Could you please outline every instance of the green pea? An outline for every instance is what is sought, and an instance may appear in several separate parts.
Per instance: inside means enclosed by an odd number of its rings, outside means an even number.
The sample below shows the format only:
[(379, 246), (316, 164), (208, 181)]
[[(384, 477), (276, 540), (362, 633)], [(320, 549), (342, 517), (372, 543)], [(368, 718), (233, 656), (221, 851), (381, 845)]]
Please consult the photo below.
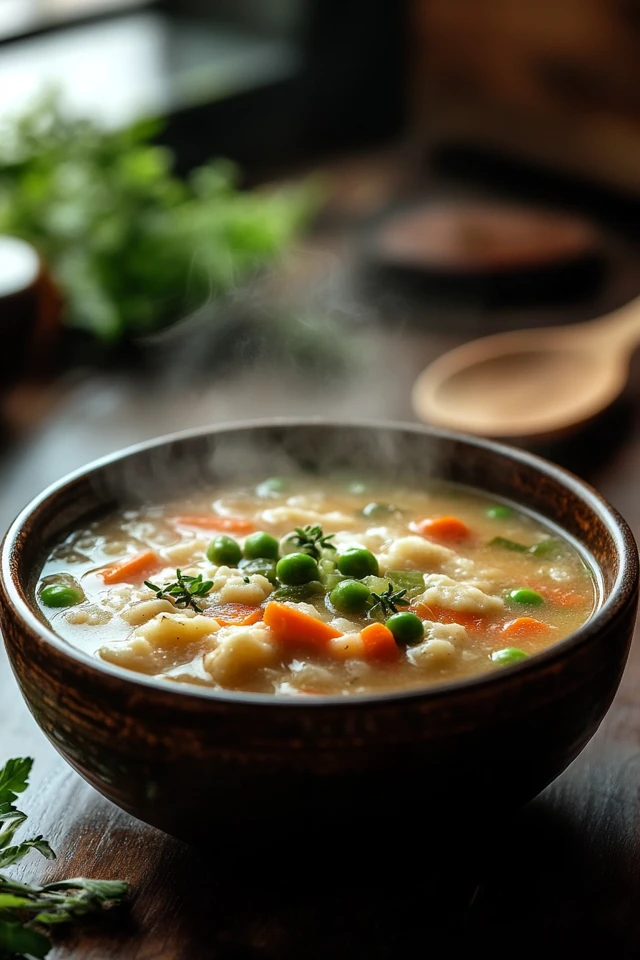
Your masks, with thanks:
[(361, 548), (350, 548), (340, 555), (337, 560), (338, 571), (346, 576), (356, 579), (362, 579), (367, 576), (372, 575), (378, 575), (379, 571), (379, 565), (376, 556), (368, 550)]
[(404, 646), (414, 644), (421, 640), (424, 635), (424, 626), (418, 615), (408, 612), (398, 612), (387, 619), (386, 625), (391, 631), (397, 643)]
[(259, 531), (247, 537), (245, 541), (243, 551), (246, 559), (267, 559), (276, 560), (279, 555), (279, 541), (269, 533), (263, 531)]
[(488, 508), (486, 511), (486, 516), (492, 519), (504, 519), (509, 518), (513, 515), (513, 511), (509, 506), (498, 504)]
[(256, 493), (260, 498), (276, 497), (285, 491), (288, 485), (287, 481), (281, 477), (270, 477), (261, 482), (256, 488)]
[(345, 614), (359, 614), (364, 613), (369, 603), (371, 595), (370, 591), (366, 585), (360, 581), (351, 579), (347, 579), (337, 584), (330, 593), (330, 599), (332, 604), (338, 612)]
[(496, 651), (491, 654), (491, 660), (497, 664), (506, 665), (513, 663), (515, 663), (527, 658), (527, 654), (519, 648), (511, 647)]
[(544, 599), (540, 594), (533, 590), (528, 588), (520, 588), (510, 592), (508, 596), (510, 600), (516, 603), (526, 605), (540, 605), (544, 603)]
[(242, 552), (240, 546), (237, 541), (230, 537), (225, 535), (221, 535), (214, 538), (207, 548), (206, 556), (209, 561), (217, 565), (237, 566), (242, 556)]
[(319, 579), (319, 575), (318, 566), (316, 560), (308, 554), (299, 552), (289, 554), (279, 560), (276, 566), (276, 573), (279, 580), (285, 585), (295, 586)]
[(39, 595), (42, 602), (49, 607), (60, 608), (73, 606), (81, 602), (84, 598), (82, 592), (78, 589), (60, 584), (51, 584), (42, 588)]
[(270, 560), (263, 558), (253, 560), (243, 559), (237, 564), (245, 575), (258, 574), (263, 576), (271, 582), (275, 584), (277, 582), (276, 569), (276, 561)]
[(367, 518), (380, 519), (387, 517), (391, 514), (397, 512), (397, 508), (394, 506), (389, 504), (376, 502), (371, 502), (364, 507), (361, 512), (362, 516)]

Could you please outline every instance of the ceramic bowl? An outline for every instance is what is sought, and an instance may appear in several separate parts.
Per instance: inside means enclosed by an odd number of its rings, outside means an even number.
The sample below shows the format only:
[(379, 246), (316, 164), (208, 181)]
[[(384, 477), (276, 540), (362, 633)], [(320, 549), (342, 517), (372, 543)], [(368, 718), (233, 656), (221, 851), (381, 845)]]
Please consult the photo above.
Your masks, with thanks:
[[(27, 507), (10, 528), (3, 545), (0, 619), (9, 658), (24, 697), (39, 726), (64, 758), (101, 793), (138, 818), (188, 841), (213, 834), (220, 843), (258, 832), (273, 839), (315, 822), (347, 835), (352, 824), (394, 823), (402, 812), (416, 824), (482, 822), (485, 817), (520, 807), (559, 775), (592, 737), (613, 699), (625, 665), (635, 619), (638, 591), (638, 557), (633, 537), (625, 522), (594, 490), (556, 466), (521, 451), (420, 426), (309, 420), (248, 423), (161, 438), (103, 459), (51, 486)], [(61, 534), (116, 506), (169, 496), (199, 485), (301, 470), (324, 475), (345, 467), (413, 481), (437, 476), (512, 501), (566, 531), (600, 573), (601, 598), (593, 617), (572, 635), (530, 660), (472, 679), (415, 691), (352, 697), (281, 698), (180, 686), (128, 672), (79, 652), (54, 634), (37, 610), (34, 587), (46, 553)]]

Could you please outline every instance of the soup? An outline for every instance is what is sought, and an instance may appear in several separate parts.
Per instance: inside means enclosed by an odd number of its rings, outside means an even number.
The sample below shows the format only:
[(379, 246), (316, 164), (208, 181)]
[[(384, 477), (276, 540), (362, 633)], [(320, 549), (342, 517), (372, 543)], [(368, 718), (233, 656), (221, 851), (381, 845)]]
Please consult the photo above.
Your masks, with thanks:
[(576, 548), (554, 530), (512, 506), (492, 501), (472, 490), (444, 484), (412, 487), (365, 481), (270, 478), (251, 488), (218, 489), (170, 503), (122, 511), (73, 532), (57, 545), (45, 563), (37, 589), (39, 607), (55, 632), (74, 646), (118, 667), (171, 682), (278, 695), (367, 694), (450, 682), (501, 669), (548, 648), (583, 624), (595, 607), (597, 592), (594, 576)]

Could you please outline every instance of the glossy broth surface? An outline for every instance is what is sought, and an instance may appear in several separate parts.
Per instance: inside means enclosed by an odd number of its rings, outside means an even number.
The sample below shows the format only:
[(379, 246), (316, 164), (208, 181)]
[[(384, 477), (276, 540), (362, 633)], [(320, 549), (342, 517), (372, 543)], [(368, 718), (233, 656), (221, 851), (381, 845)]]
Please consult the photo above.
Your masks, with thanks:
[(406, 488), (369, 480), (270, 478), (253, 487), (214, 490), (175, 502), (122, 511), (73, 532), (54, 548), (43, 568), (37, 591), (39, 607), (55, 632), (76, 647), (125, 669), (175, 682), (279, 695), (360, 694), (421, 687), (497, 670), (540, 652), (568, 635), (588, 619), (598, 599), (594, 576), (575, 547), (553, 530), (510, 505), (496, 503), (474, 491), (443, 484)]

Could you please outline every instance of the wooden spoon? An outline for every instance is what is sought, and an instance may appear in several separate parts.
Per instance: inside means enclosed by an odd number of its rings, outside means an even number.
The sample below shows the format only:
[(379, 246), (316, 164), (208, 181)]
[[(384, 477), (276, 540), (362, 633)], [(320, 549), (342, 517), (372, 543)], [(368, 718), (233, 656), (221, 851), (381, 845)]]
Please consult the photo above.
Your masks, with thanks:
[(414, 384), (412, 399), (416, 414), (426, 421), (470, 433), (503, 438), (551, 438), (589, 421), (614, 401), (626, 385), (630, 358), (640, 339), (640, 302), (639, 298), (602, 318), (569, 326), (508, 332), (472, 341), (442, 356), (423, 371)]

